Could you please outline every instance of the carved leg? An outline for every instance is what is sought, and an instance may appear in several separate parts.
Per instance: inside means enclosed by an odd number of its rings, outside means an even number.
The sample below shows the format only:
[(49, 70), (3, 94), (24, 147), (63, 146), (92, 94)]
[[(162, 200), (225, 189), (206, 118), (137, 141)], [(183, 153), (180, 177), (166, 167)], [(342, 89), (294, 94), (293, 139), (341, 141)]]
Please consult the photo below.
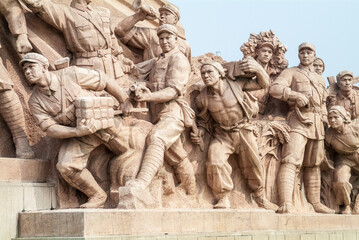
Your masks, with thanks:
[(139, 185), (139, 187), (144, 188), (148, 187), (154, 177), (159, 170), (162, 166), (164, 161), (164, 147), (160, 145), (156, 144), (151, 144), (147, 147), (146, 151), (141, 168), (140, 172), (136, 180), (128, 182), (130, 186)]
[(320, 175), (321, 177), (320, 168), (318, 167), (306, 167), (304, 170), (304, 184), (307, 198), (309, 203), (311, 203), (313, 207), (316, 212), (321, 213), (334, 214), (335, 212), (334, 210), (327, 207), (321, 203), (320, 202), (320, 192), (321, 180)]
[(87, 196), (88, 196), (88, 201), (80, 206), (82, 208), (103, 208), (107, 198), (107, 194), (104, 191), (98, 184), (97, 182), (92, 175), (87, 169), (83, 169), (82, 171), (76, 172), (72, 174), (64, 175), (63, 176), (68, 183), (72, 186), (78, 189), (82, 192)]
[(293, 213), (292, 198), (294, 187), (294, 183), (296, 172), (296, 167), (292, 164), (288, 163), (286, 164), (282, 164), (279, 171), (278, 176), (278, 184), (279, 202), (280, 206), (278, 210), (276, 211), (279, 213)]
[(25, 130), (26, 128), (25, 124), (25, 120), (22, 106), (19, 99), (14, 90), (0, 91), (0, 112), (11, 132), (16, 149), (16, 156), (19, 158), (34, 158), (34, 153), (29, 144)]
[(335, 181), (333, 184), (333, 189), (335, 194), (336, 200), (336, 204), (345, 206), (344, 210), (339, 213), (346, 214), (351, 214), (351, 200), (350, 195), (352, 190), (352, 186), (349, 181), (351, 176), (351, 169), (348, 165), (341, 164), (341, 165), (335, 167), (334, 177)]
[(184, 188), (187, 194), (192, 195), (194, 195), (196, 192), (196, 180), (194, 172), (193, 167), (188, 158), (185, 158), (184, 160), (180, 162), (180, 163), (175, 170), (179, 177), (181, 182), (180, 186)]
[(215, 194), (215, 199), (216, 197), (217, 203), (212, 207), (215, 209), (228, 209), (230, 208), (229, 193), (228, 191), (218, 194)]

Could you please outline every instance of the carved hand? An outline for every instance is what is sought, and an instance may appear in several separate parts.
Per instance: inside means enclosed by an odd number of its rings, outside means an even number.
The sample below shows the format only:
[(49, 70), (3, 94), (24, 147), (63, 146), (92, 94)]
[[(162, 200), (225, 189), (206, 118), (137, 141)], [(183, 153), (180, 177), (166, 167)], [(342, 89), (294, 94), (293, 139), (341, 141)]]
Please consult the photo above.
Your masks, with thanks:
[(95, 125), (94, 119), (82, 119), (80, 123), (76, 128), (76, 135), (79, 137), (92, 134), (96, 132), (97, 130), (96, 126)]
[(300, 93), (299, 92), (296, 98), (296, 103), (299, 108), (306, 106), (308, 104), (309, 100), (306, 96)]
[(132, 112), (133, 106), (129, 99), (128, 98), (125, 102), (120, 104), (120, 106), (124, 116), (127, 116)]
[(130, 59), (123, 57), (122, 61), (123, 65), (122, 63), (122, 69), (124, 73), (130, 73), (133, 69), (135, 66), (134, 64)]
[(202, 128), (198, 128), (198, 136), (196, 133), (192, 132), (191, 131), (190, 138), (191, 136), (191, 141), (195, 144), (199, 145), (201, 141), (201, 138), (202, 140), (205, 132), (206, 131)]
[(251, 57), (246, 57), (248, 58), (243, 59), (239, 65), (239, 67), (241, 70), (245, 72), (258, 73), (261, 71), (264, 71), (262, 67), (256, 60)]
[(29, 41), (27, 35), (28, 34), (20, 34), (17, 36), (16, 45), (16, 50), (20, 53), (26, 53), (32, 50), (32, 46)]
[(150, 100), (151, 98), (152, 93), (151, 93), (150, 89), (146, 88), (148, 87), (142, 86), (141, 85), (141, 89), (140, 91), (136, 91), (135, 100), (139, 102), (145, 102)]

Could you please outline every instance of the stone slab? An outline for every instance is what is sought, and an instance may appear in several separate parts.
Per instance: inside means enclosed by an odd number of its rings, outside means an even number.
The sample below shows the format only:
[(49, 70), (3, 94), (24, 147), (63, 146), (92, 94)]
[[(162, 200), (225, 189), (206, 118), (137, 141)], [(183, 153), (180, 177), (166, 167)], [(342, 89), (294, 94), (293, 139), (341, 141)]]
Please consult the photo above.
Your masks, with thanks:
[[(355, 234), (359, 229), (356, 224), (346, 224), (347, 215), (331, 215), (317, 214), (303, 215), (277, 214), (272, 211), (262, 210), (224, 210), (202, 209), (173, 209), (141, 210), (97, 209), (71, 209), (67, 210), (37, 211), (25, 212), (19, 213), (19, 237), (98, 237), (121, 236), (127, 235), (136, 236), (173, 235), (208, 234), (224, 234), (248, 231), (257, 232), (270, 231), (274, 232), (307, 231), (324, 232), (318, 237), (322, 238), (329, 237), (333, 231), (353, 231)], [(351, 221), (359, 222), (359, 216), (351, 215)], [(292, 237), (295, 239), (298, 235), (294, 234)], [(310, 235), (305, 236), (310, 239)]]
[(55, 193), (55, 188), (54, 184), (46, 183), (38, 183), (4, 182), (0, 182), (0, 240), (7, 240), (17, 236), (18, 213), (22, 211), (31, 210), (36, 210), (51, 209), (56, 207), (55, 202), (56, 204)]
[(347, 231), (343, 230), (331, 231), (302, 231), (248, 231), (233, 233), (223, 233), (205, 234), (201, 233), (193, 234), (187, 234), (173, 235), (169, 234), (141, 236), (137, 235), (107, 236), (109, 237), (51, 237), (33, 237), (15, 238), (12, 240), (164, 240), (162, 239), (169, 240), (327, 240), (329, 235), (329, 240), (359, 240), (359, 231)]
[(48, 176), (50, 169), (50, 161), (46, 160), (36, 159), (31, 159), (9, 158), (0, 158), (0, 182), (26, 182), (24, 181), (33, 182), (45, 182)]

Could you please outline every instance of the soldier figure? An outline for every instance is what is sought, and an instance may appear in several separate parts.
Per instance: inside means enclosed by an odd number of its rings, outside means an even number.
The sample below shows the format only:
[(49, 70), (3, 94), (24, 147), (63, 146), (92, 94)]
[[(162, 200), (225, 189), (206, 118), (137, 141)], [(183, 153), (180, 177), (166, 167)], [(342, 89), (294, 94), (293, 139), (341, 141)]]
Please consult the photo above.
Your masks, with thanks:
[(359, 88), (353, 85), (353, 73), (347, 70), (343, 70), (336, 76), (337, 84), (333, 84), (330, 88), (329, 95), (327, 101), (328, 109), (333, 106), (338, 105), (344, 107), (351, 115), (351, 119), (355, 119), (359, 117)]
[[(26, 125), (22, 106), (18, 97), (13, 88), (13, 84), (7, 71), (0, 57), (0, 113), (9, 128), (12, 135), (16, 150), (16, 157), (21, 158), (34, 158), (34, 153), (29, 144), (26, 132)], [(0, 13), (5, 17), (12, 35), (16, 36), (16, 50), (20, 53), (25, 53), (31, 50), (32, 47), (27, 38), (27, 32), (26, 23), (22, 8), (17, 0), (2, 0), (0, 3)]]
[(273, 83), (270, 87), (269, 92), (273, 97), (281, 100), (287, 102), (290, 110), (287, 118), (288, 124), (291, 129), (289, 142), (283, 145), (282, 154), (282, 163), (278, 175), (278, 186), (280, 206), (278, 213), (289, 213), (293, 212), (292, 203), (292, 198), (297, 170), (303, 166), (305, 190), (308, 202), (312, 204), (316, 212), (325, 213), (334, 213), (334, 211), (320, 203), (320, 195), (321, 177), (320, 166), (324, 159), (324, 128), (323, 121), (327, 122), (327, 113), (325, 105), (326, 93), (324, 79), (314, 71), (313, 64), (315, 57), (315, 48), (313, 44), (309, 43), (302, 43), (299, 47), (299, 52), (300, 66), (284, 70)]
[(138, 187), (143, 190), (149, 185), (156, 174), (163, 164), (164, 158), (174, 168), (180, 179), (181, 185), (185, 190), (187, 194), (195, 194), (196, 190), (196, 182), (193, 167), (187, 156), (187, 152), (184, 150), (182, 141), (180, 137), (186, 127), (192, 126), (194, 119), (194, 112), (183, 98), (191, 69), (188, 60), (179, 49), (177, 42), (177, 30), (175, 26), (168, 24), (164, 24), (157, 29), (159, 42), (163, 52), (157, 60), (149, 76), (149, 88), (143, 87), (141, 92), (137, 93), (136, 100), (140, 102), (149, 102), (152, 121), (155, 124), (148, 136), (147, 141), (147, 147), (142, 165), (136, 181), (130, 182), (128, 186)]
[(105, 129), (97, 131), (97, 128), (92, 120), (87, 120), (76, 125), (75, 109), (74, 104), (76, 98), (89, 96), (95, 98), (95, 92), (105, 90), (123, 104), (122, 111), (128, 111), (132, 107), (130, 102), (126, 93), (121, 90), (115, 80), (100, 71), (85, 69), (74, 66), (51, 72), (48, 71), (49, 61), (43, 56), (36, 53), (27, 53), (19, 63), (23, 68), (25, 76), (30, 83), (36, 85), (29, 101), (29, 105), (36, 122), (40, 127), (48, 136), (56, 138), (65, 139), (61, 147), (58, 158), (57, 168), (66, 181), (72, 186), (78, 189), (89, 197), (88, 202), (82, 205), (83, 208), (99, 208), (104, 206), (107, 196), (86, 167), (90, 153), (98, 146), (103, 144), (108, 148), (116, 155), (126, 156), (122, 161), (134, 161), (133, 156), (138, 153), (142, 154), (143, 147), (138, 142), (146, 135), (136, 136), (140, 139), (132, 139), (131, 133), (132, 129), (123, 125), (119, 120), (115, 118), (115, 127)]
[[(159, 56), (162, 52), (159, 42), (157, 34), (156, 29), (152, 28), (136, 27), (135, 24), (140, 21), (142, 21), (149, 17), (154, 17), (153, 11), (151, 11), (151, 7), (147, 6), (140, 8), (140, 10), (133, 15), (125, 18), (120, 22), (116, 25), (115, 32), (117, 36), (119, 36), (122, 43), (131, 47), (143, 50), (143, 61), (145, 61)], [(159, 8), (160, 16), (160, 25), (167, 24), (176, 25), (180, 18), (180, 12), (178, 8), (172, 4), (168, 3)], [(191, 49), (189, 44), (186, 40), (184, 36), (178, 35), (177, 43), (180, 50), (188, 59), (191, 64)]]
[(101, 70), (111, 77), (117, 80), (124, 76), (124, 72), (129, 72), (134, 66), (131, 60), (124, 57), (122, 48), (119, 46), (111, 28), (110, 16), (110, 12), (107, 8), (99, 7), (95, 8), (89, 5), (92, 0), (73, 0), (70, 7), (62, 4), (57, 4), (53, 3), (49, 0), (25, 0), (25, 2), (31, 10), (35, 12), (43, 20), (63, 33), (67, 48), (72, 54), (72, 65), (74, 65), (90, 69)]
[(253, 133), (253, 128), (249, 122), (253, 114), (249, 101), (244, 91), (250, 91), (268, 88), (269, 77), (261, 66), (252, 58), (247, 58), (239, 65), (242, 71), (256, 73), (257, 80), (239, 78), (235, 81), (230, 80), (225, 78), (224, 68), (217, 62), (212, 62), (204, 63), (201, 68), (201, 72), (202, 78), (206, 86), (197, 98), (196, 103), (200, 111), (199, 122), (199, 136), (195, 133), (191, 133), (191, 138), (193, 142), (198, 144), (206, 129), (210, 131), (213, 135), (208, 152), (207, 175), (207, 180), (218, 203), (213, 208), (229, 208), (230, 204), (228, 196), (233, 189), (233, 182), (231, 178), (231, 173), (232, 169), (228, 161), (230, 154), (239, 154), (239, 165), (250, 189), (253, 191), (254, 198), (260, 207), (272, 210), (277, 210), (278, 206), (270, 202), (265, 198), (264, 191), (264, 170), (259, 155), (255, 137)]

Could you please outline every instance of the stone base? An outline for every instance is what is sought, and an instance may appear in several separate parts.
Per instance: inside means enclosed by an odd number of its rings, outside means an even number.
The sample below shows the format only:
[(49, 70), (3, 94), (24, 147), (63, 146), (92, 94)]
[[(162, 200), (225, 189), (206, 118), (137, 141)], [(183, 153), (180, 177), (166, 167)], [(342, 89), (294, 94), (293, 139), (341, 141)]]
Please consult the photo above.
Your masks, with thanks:
[(51, 162), (37, 159), (0, 158), (0, 240), (8, 240), (17, 235), (18, 213), (22, 211), (41, 210), (56, 208), (56, 200), (55, 185), (50, 183), (45, 183), (50, 167), (50, 163)]
[[(120, 210), (106, 209), (96, 210), (73, 209), (69, 210), (38, 211), (19, 213), (19, 239), (37, 239), (41, 237), (48, 239), (139, 239), (185, 239), (203, 239), (229, 239), (264, 240), (275, 239), (290, 239), (301, 240), (305, 239), (330, 240), (337, 239), (356, 240), (359, 233), (359, 215), (327, 215), (323, 214), (301, 215), (285, 215), (277, 214), (272, 211), (260, 210), (238, 210), (184, 209), (136, 210)], [(320, 238), (316, 236), (325, 236)], [(222, 238), (225, 236), (230, 238)]]

